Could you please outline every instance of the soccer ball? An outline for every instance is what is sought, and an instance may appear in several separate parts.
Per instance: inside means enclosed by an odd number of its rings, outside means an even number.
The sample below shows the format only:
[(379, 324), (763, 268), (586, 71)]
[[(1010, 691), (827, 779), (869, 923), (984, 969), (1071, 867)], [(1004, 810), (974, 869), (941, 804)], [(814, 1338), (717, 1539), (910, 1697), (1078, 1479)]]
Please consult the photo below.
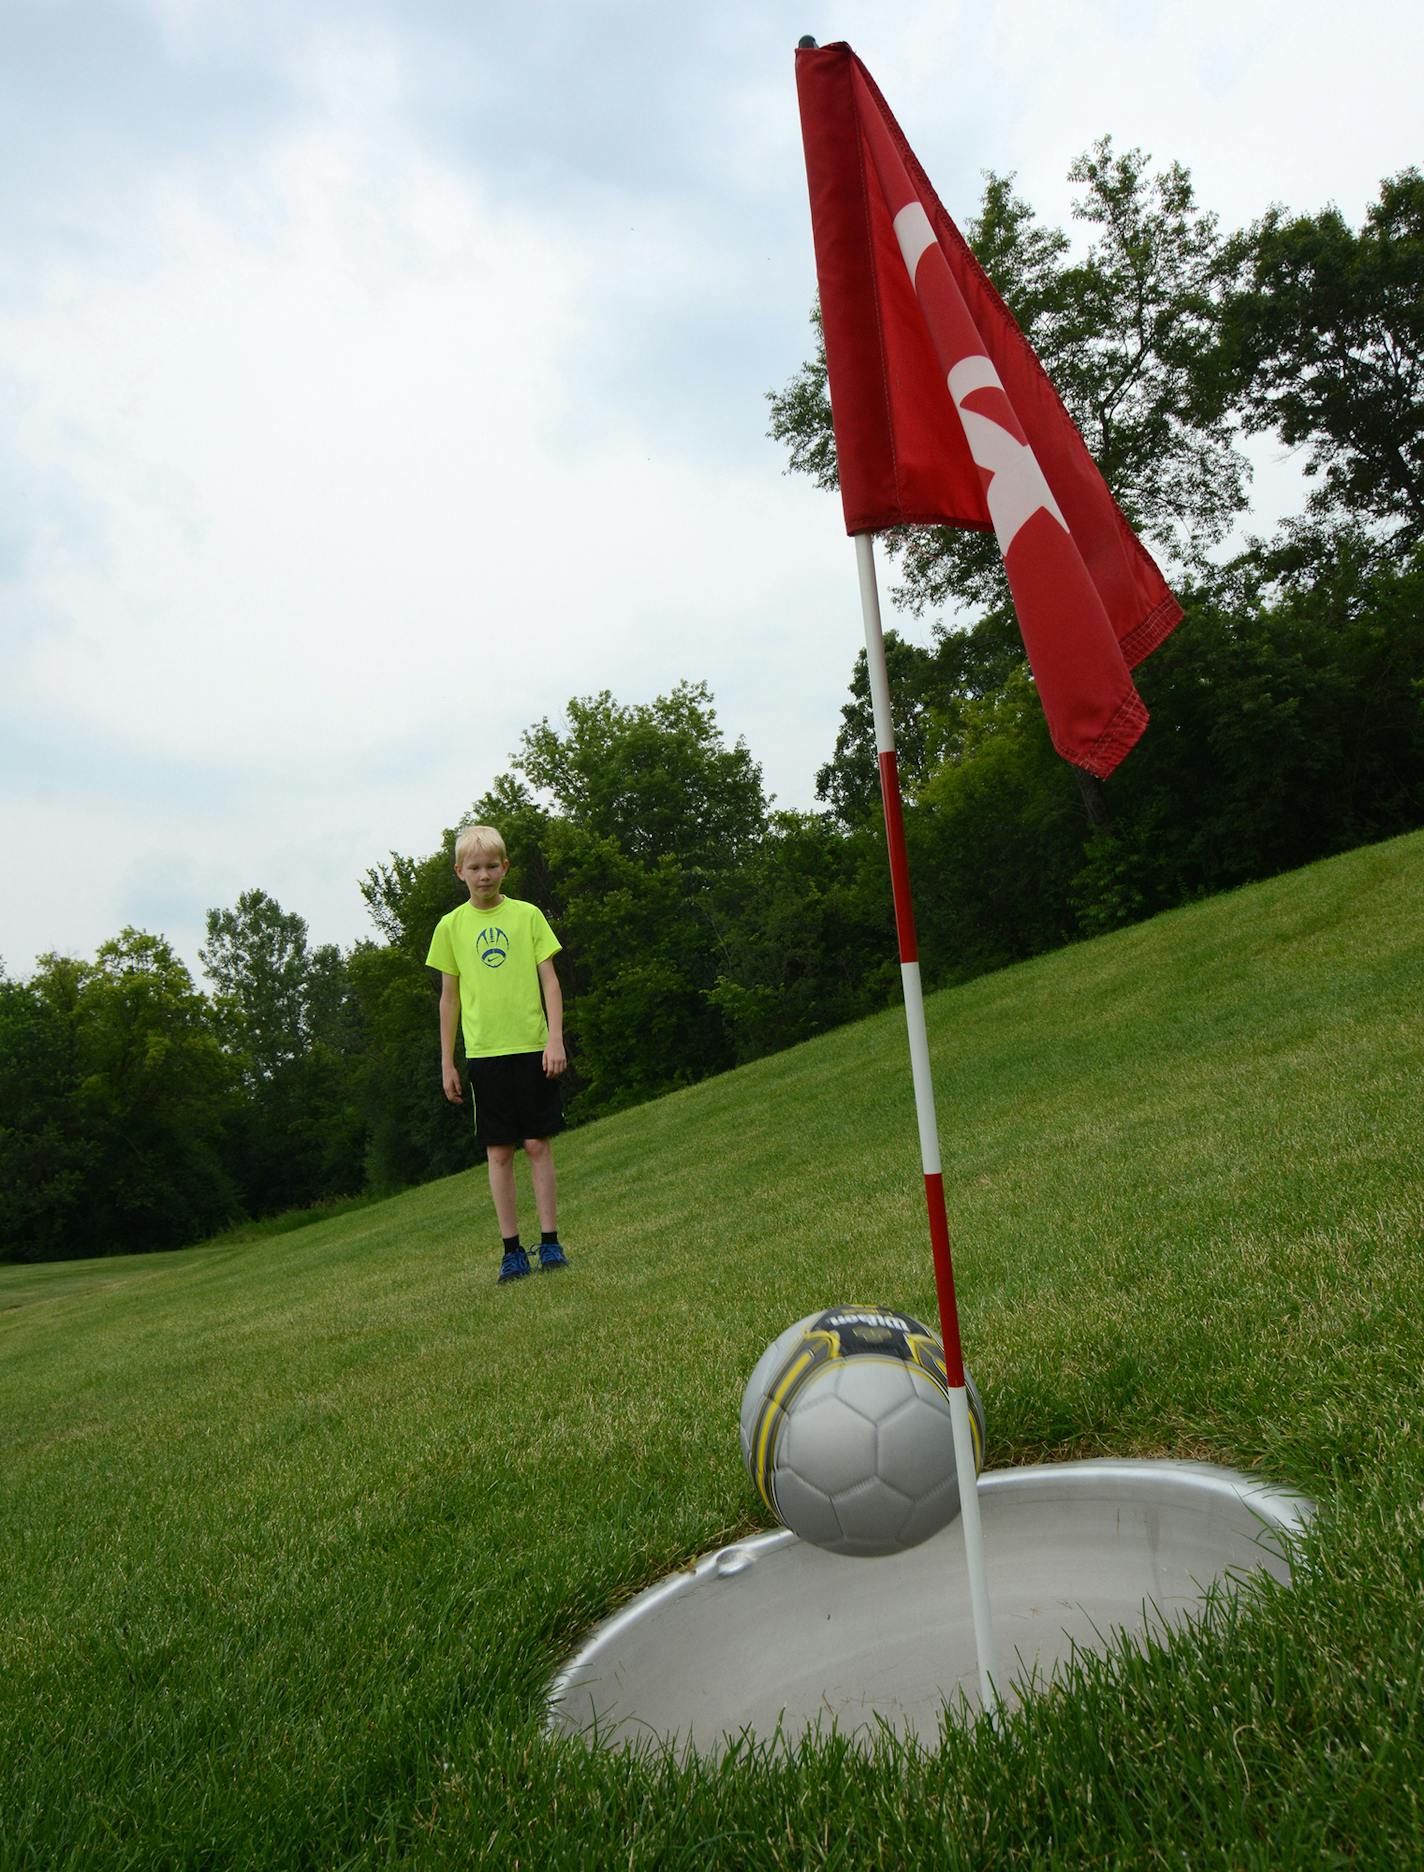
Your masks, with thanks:
[[(879, 1307), (846, 1306), (807, 1316), (778, 1336), (758, 1361), (743, 1392), (740, 1421), (741, 1449), (753, 1483), (773, 1514), (800, 1537), (833, 1553), (873, 1557), (910, 1549), (945, 1527), (961, 1509), (942, 1344), (923, 1323), (909, 1316)], [(966, 1373), (976, 1476), (983, 1465), (984, 1419), (980, 1396)]]

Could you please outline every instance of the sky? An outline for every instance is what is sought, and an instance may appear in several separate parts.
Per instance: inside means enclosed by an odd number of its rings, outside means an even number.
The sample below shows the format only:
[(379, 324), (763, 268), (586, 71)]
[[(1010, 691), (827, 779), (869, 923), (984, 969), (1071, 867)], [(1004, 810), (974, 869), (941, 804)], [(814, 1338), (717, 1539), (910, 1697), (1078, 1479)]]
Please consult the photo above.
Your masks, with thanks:
[[(647, 0), (0, 0), (0, 958), (20, 978), (46, 950), (86, 957), (127, 924), (166, 935), (196, 972), (206, 913), (256, 886), (306, 918), (314, 944), (373, 937), (358, 880), (392, 851), (424, 856), (509, 764), (525, 729), (591, 693), (645, 703), (684, 679), (707, 682), (727, 739), (744, 738), (780, 806), (810, 807), (862, 638), (854, 562), (836, 499), (787, 474), (765, 401), (807, 357), (815, 278), (792, 73), (796, 39), (849, 40), (871, 70), (952, 216), (973, 217), (986, 170), (1011, 171), (1042, 220), (1071, 229), (1071, 161), (1101, 134), (1190, 168), (1200, 203), (1236, 228), (1277, 202), (1306, 213), (1333, 202), (1358, 226), (1383, 177), (1417, 161), (1424, 23), (1391, 0), (971, 4), (757, 0), (700, 9)], [(1259, 451), (1257, 524), (1295, 507), (1293, 468)], [(924, 642), (931, 620), (889, 620)]]

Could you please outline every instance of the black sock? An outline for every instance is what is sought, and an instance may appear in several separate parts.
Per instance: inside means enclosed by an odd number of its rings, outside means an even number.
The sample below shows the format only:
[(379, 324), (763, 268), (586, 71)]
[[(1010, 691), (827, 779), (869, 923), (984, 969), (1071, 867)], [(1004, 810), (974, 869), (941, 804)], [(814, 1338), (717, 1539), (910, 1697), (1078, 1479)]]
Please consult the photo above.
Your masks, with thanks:
[(541, 1245), (545, 1245), (557, 1243), (558, 1239), (558, 1233), (557, 1228), (553, 1230), (545, 1230), (541, 1231)]
[(517, 1232), (509, 1237), (502, 1237), (503, 1245), (506, 1252), (512, 1252), (518, 1250), (521, 1246), (519, 1233)]

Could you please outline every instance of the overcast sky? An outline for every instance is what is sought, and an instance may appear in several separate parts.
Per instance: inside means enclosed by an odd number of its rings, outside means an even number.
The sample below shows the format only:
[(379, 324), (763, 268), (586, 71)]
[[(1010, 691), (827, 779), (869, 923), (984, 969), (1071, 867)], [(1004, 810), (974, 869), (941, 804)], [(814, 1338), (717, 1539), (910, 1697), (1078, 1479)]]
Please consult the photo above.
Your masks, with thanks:
[(850, 40), (875, 76), (952, 215), (974, 214), (985, 168), (1011, 170), (1044, 220), (1069, 225), (1071, 160), (1101, 133), (1191, 168), (1201, 203), (1236, 227), (1276, 200), (1304, 212), (1334, 200), (1357, 226), (1382, 177), (1418, 160), (1424, 28), (1393, 0), (976, 5), (726, 3), (576, 0), (0, 0), (0, 957), (21, 976), (47, 948), (85, 956), (127, 923), (165, 933), (194, 965), (206, 910), (258, 885), (307, 918), (313, 940), (348, 944), (370, 931), (356, 881), (391, 849), (422, 856), (504, 768), (525, 727), (597, 689), (639, 703), (690, 677), (709, 683), (727, 736), (744, 736), (781, 803), (805, 807), (832, 743), (861, 631), (852, 557), (835, 499), (785, 476), (764, 400), (805, 358), (814, 279), (791, 56), (798, 36)]

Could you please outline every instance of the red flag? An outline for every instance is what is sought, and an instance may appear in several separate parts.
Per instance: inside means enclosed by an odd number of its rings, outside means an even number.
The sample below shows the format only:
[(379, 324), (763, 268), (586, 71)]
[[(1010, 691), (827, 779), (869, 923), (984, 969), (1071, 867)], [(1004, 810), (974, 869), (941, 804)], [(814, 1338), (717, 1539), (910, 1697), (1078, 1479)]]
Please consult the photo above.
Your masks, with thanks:
[(847, 44), (797, 50), (797, 77), (841, 491), (848, 533), (855, 534), (911, 522), (994, 530), (1054, 746), (1066, 759), (1100, 777), (1109, 775), (1142, 734), (1148, 716), (1128, 672), (1173, 630), (1183, 613), (1155, 563), (1129, 527), (1037, 357), (941, 204), (876, 86)]

